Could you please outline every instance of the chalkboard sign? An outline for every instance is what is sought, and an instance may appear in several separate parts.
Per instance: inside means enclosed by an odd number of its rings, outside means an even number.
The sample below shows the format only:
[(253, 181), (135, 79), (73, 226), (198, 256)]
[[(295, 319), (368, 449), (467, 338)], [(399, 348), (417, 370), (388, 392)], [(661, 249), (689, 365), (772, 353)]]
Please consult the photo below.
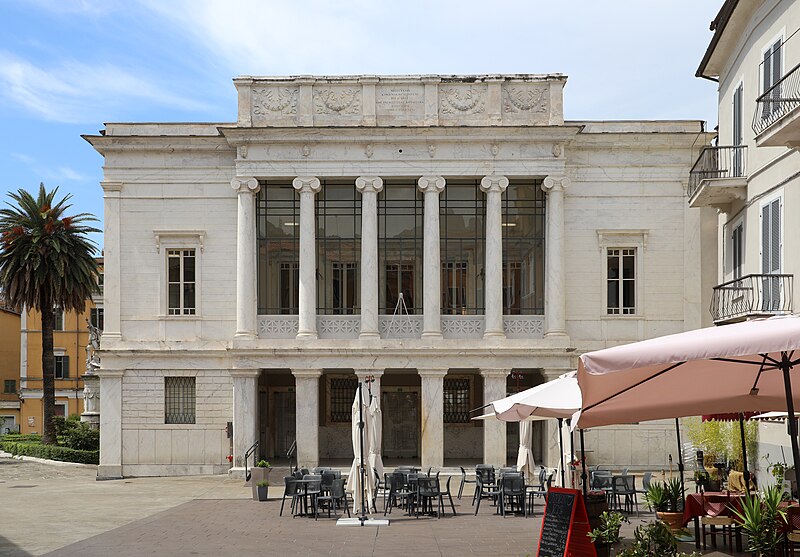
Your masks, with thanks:
[(548, 492), (539, 541), (538, 557), (596, 557), (596, 550), (587, 535), (589, 531), (588, 518), (581, 492), (577, 490), (556, 488), (551, 488)]

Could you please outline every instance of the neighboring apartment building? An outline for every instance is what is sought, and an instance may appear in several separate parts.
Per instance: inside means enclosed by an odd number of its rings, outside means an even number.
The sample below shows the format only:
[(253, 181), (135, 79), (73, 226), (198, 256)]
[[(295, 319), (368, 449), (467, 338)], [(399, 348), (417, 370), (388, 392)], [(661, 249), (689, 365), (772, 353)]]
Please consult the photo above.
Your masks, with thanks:
[[(727, 0), (712, 24), (714, 34), (696, 75), (719, 82), (719, 125), (716, 145), (705, 148), (691, 171), (689, 206), (719, 213), (704, 216), (706, 226), (716, 227), (718, 255), (715, 262), (718, 285), (714, 287), (710, 316), (715, 324), (723, 324), (754, 317), (796, 312), (794, 301), (800, 292), (794, 279), (800, 269), (800, 92), (800, 3), (790, 0)], [(762, 454), (770, 453), (773, 461), (779, 459), (781, 445), (790, 445), (783, 425), (763, 424), (760, 435)], [(783, 451), (791, 460), (791, 451)]]
[[(262, 456), (283, 456), (295, 440), (299, 463), (309, 466), (352, 458), (350, 409), (358, 379), (368, 379), (383, 408), (383, 457), (431, 466), (470, 461), (500, 464), (517, 459), (517, 424), (470, 420), (476, 407), (572, 370), (579, 352), (699, 327), (715, 278), (701, 276), (701, 243), (706, 242), (699, 215), (686, 204), (687, 177), (697, 150), (711, 139), (699, 121), (564, 122), (562, 105), (563, 75), (543, 75), (239, 78), (234, 81), (240, 98), (236, 123), (112, 123), (87, 139), (104, 157), (106, 319), (101, 352), (101, 477), (224, 472), (231, 453), (238, 468), (247, 449), (258, 440)], [(664, 468), (675, 449), (672, 422), (592, 430), (587, 436), (593, 462)], [(555, 424), (537, 423), (534, 447), (536, 459), (554, 466), (558, 456)], [(226, 422), (233, 422), (233, 442), (226, 438)]]
[(0, 295), (0, 384), (2, 388), (0, 392), (0, 434), (18, 431), (20, 424), (20, 402), (19, 390), (20, 346), (19, 340), (20, 330), (20, 314), (7, 308), (5, 303)]
[[(56, 415), (65, 417), (83, 412), (83, 382), (81, 378), (86, 370), (86, 347), (89, 342), (88, 322), (102, 329), (103, 319), (102, 288), (88, 301), (84, 312), (79, 314), (57, 310), (55, 317), (54, 339)], [(42, 377), (41, 314), (36, 311), (27, 311), (22, 314), (20, 335), (15, 339), (21, 356), (18, 371), (21, 433), (42, 433), (43, 423), (42, 388)], [(102, 278), (102, 259), (98, 259), (101, 271)]]

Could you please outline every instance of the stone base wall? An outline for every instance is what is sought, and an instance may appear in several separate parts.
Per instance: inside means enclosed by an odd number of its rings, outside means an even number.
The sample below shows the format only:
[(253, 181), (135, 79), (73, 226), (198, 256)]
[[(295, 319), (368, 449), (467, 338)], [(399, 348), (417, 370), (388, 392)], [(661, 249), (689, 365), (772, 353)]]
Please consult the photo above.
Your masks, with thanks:
[(444, 429), (444, 459), (483, 459), (483, 428), (467, 425), (445, 424)]

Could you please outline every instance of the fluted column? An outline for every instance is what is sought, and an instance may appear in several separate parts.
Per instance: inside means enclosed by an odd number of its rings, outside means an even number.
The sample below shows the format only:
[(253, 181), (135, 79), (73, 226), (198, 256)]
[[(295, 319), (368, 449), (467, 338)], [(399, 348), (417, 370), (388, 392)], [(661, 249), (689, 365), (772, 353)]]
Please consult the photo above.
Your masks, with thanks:
[[(505, 466), (507, 449), (506, 430), (506, 422), (494, 419), (484, 420), (484, 463), (490, 464), (501, 467)], [(488, 404), (494, 401), (506, 397), (506, 378), (510, 373), (511, 369), (483, 369), (479, 372), (483, 378), (484, 386), (483, 392), (484, 396), (484, 404)]]
[(316, 226), (314, 196), (321, 190), (320, 180), (315, 177), (296, 177), (293, 182), (293, 186), (300, 194), (299, 283), (298, 301), (299, 305), (299, 318), (297, 338), (317, 338), (316, 317)]
[(418, 369), (421, 380), (421, 390), (422, 394), (421, 407), (421, 453), (421, 465), (423, 469), (430, 467), (442, 467), (444, 451), (443, 392), (443, 381), (448, 369)]
[(260, 189), (260, 183), (253, 177), (243, 177), (231, 179), (231, 186), (237, 193), (238, 210), (237, 221), (237, 262), (236, 285), (236, 327), (235, 338), (255, 338), (257, 327), (256, 321), (257, 309), (256, 258), (257, 254), (255, 212), (255, 197)]
[(424, 176), (418, 179), (418, 187), (424, 194), (424, 236), (423, 279), (423, 328), (422, 337), (441, 338), (441, 268), (440, 245), (439, 204), (439, 195), (445, 187), (445, 178), (438, 176)]
[(360, 338), (380, 338), (378, 323), (378, 240), (377, 195), (383, 188), (383, 180), (379, 177), (362, 177), (357, 178), (355, 182), (356, 188), (362, 194), (361, 211), (361, 218), (362, 222), (361, 231), (361, 294), (360, 298), (361, 316)]
[(296, 404), (296, 426), (297, 464), (302, 467), (311, 468), (319, 465), (319, 379), (323, 372), (318, 369), (293, 369), (292, 373), (295, 378)]
[(493, 337), (505, 337), (503, 322), (503, 302), (502, 298), (503, 284), (502, 259), (502, 194), (507, 189), (509, 182), (505, 176), (486, 176), (481, 181), (480, 189), (486, 193), (485, 248), (485, 281), (484, 285), (485, 299), (485, 315), (484, 338)]
[[(234, 467), (239, 468), (244, 467), (244, 457), (246, 452), (258, 438), (258, 426), (257, 421), (259, 413), (257, 406), (259, 369), (229, 369), (233, 384), (233, 445)], [(254, 462), (250, 461), (248, 465), (253, 466)]]
[(384, 370), (367, 369), (355, 369), (354, 372), (360, 382), (364, 383), (365, 388), (368, 389), (372, 396), (377, 399), (378, 405), (381, 406), (381, 379), (384, 373)]
[(563, 176), (549, 176), (544, 179), (542, 189), (547, 194), (546, 207), (546, 235), (545, 246), (546, 258), (545, 281), (545, 314), (546, 318), (545, 337), (566, 335), (565, 315), (566, 311), (565, 266), (564, 251), (565, 247), (564, 206), (564, 190), (569, 184), (569, 179)]

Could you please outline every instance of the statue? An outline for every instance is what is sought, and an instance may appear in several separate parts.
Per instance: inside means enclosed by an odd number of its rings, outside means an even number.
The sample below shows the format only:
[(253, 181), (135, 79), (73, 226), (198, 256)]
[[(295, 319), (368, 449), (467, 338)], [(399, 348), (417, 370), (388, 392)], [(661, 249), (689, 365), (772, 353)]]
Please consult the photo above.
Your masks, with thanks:
[(100, 347), (100, 343), (101, 331), (96, 327), (87, 321), (89, 336), (89, 341), (85, 348), (86, 352), (86, 359), (85, 374), (82, 378), (84, 382), (83, 401), (84, 399), (84, 410), (81, 416), (81, 421), (89, 423), (90, 427), (97, 429), (99, 428), (99, 387), (100, 380), (96, 373), (100, 366), (100, 359), (97, 353)]

